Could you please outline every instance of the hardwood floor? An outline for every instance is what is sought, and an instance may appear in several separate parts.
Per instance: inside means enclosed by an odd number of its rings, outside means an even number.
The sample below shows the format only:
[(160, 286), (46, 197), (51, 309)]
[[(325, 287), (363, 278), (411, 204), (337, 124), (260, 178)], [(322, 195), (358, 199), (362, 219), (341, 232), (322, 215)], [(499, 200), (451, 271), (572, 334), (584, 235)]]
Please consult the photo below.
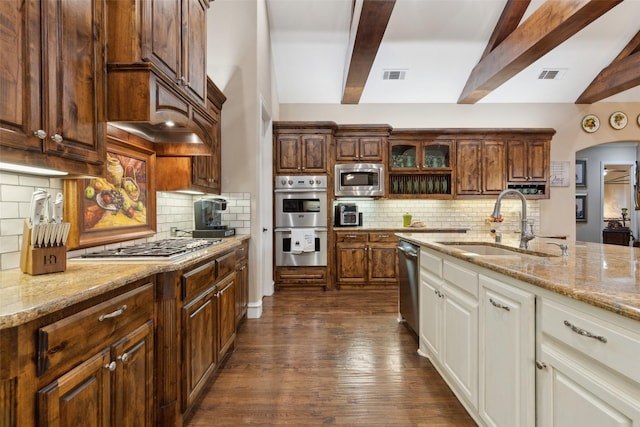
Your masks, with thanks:
[(417, 341), (397, 319), (397, 291), (385, 290), (296, 291), (286, 290), (265, 298), (262, 318), (246, 320), (238, 333), (236, 350), (228, 359), (208, 388), (187, 426), (211, 426), (272, 425), (301, 426), (312, 425), (387, 426), (476, 426), (472, 420), (437, 373), (428, 360), (417, 355)]

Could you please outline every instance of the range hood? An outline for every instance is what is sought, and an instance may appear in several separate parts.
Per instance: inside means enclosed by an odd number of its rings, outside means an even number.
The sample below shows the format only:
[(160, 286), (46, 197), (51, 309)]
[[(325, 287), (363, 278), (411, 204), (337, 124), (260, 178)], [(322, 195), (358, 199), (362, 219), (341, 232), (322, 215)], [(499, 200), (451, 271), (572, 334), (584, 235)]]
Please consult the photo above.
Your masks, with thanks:
[(214, 140), (214, 133), (217, 122), (210, 110), (190, 97), (173, 82), (166, 79), (148, 63), (139, 63), (135, 64), (109, 64), (107, 78), (107, 116), (109, 125), (130, 133), (153, 143), (157, 156), (177, 156), (210, 155)]

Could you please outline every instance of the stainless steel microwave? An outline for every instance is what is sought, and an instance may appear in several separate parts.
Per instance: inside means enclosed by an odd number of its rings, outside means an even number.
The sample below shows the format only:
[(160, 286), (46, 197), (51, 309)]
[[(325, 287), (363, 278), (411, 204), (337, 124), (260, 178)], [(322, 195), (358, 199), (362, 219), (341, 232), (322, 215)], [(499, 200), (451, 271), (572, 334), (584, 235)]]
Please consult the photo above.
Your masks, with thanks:
[(347, 164), (336, 164), (334, 177), (335, 185), (335, 197), (380, 197), (384, 196), (385, 183), (384, 164), (349, 163)]

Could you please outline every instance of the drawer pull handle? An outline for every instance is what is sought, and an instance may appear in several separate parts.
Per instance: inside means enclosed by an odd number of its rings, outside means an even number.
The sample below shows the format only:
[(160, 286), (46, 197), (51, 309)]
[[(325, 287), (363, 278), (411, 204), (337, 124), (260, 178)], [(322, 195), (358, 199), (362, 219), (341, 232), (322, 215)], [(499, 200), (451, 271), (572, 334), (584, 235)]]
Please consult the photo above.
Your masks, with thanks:
[(354, 239), (358, 237), (355, 235), (346, 235), (345, 238), (352, 239)]
[(98, 319), (101, 322), (107, 319), (117, 317), (124, 313), (124, 312), (127, 308), (127, 304), (121, 306), (116, 310), (111, 313), (105, 314), (100, 315)]
[(104, 367), (110, 371), (114, 371), (115, 370), (117, 366), (115, 361), (111, 361), (110, 363), (104, 366)]
[(541, 370), (546, 368), (547, 366), (545, 362), (540, 361), (536, 360), (535, 363), (537, 369)]
[(387, 238), (390, 236), (387, 234), (379, 234), (378, 237), (381, 238)]
[(490, 303), (495, 307), (506, 310), (506, 311), (510, 311), (510, 307), (507, 307), (509, 306), (497, 302), (491, 298), (489, 298)]
[(574, 325), (568, 321), (564, 319), (564, 325), (568, 327), (574, 332), (578, 334), (586, 337), (595, 339), (604, 343), (607, 343), (607, 339), (603, 336), (599, 335), (595, 335), (588, 331)]

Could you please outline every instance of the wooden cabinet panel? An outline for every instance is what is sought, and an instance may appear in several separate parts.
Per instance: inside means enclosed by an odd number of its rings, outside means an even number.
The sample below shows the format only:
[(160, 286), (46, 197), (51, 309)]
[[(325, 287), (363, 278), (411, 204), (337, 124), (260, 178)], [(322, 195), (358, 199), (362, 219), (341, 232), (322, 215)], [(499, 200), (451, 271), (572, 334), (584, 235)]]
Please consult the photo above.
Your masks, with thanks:
[(207, 22), (206, 15), (208, 7), (208, 1), (202, 0), (183, 0), (183, 19), (186, 36), (182, 35), (183, 51), (183, 57), (182, 58), (184, 78), (183, 84), (188, 94), (193, 98), (197, 100), (204, 105), (206, 100), (207, 88), (206, 55), (206, 24)]
[(338, 162), (356, 162), (379, 163), (383, 161), (383, 157), (384, 149), (383, 144), (385, 140), (381, 137), (364, 137), (360, 138), (356, 137), (336, 137), (336, 155), (335, 160)]
[(365, 138), (360, 138), (359, 145), (359, 160), (365, 162), (382, 162), (383, 160), (384, 146), (383, 148), (384, 139), (377, 137), (367, 137)]
[(236, 302), (236, 286), (235, 273), (218, 284), (216, 293), (217, 303), (217, 336), (218, 342), (217, 344), (218, 352), (217, 356), (219, 361), (223, 359), (227, 352), (231, 349), (235, 342), (236, 328), (235, 304)]
[(367, 286), (376, 285), (390, 285), (397, 284), (397, 239), (391, 232), (336, 232), (336, 244), (335, 248), (336, 264), (336, 282), (338, 286), (347, 285)]
[(111, 385), (110, 378), (111, 372), (109, 368), (111, 362), (109, 347), (108, 347), (37, 392), (37, 425), (46, 426), (74, 426), (87, 425), (99, 427), (108, 427), (112, 425), (111, 412)]
[(0, 128), (1, 154), (4, 161), (54, 168), (76, 174), (102, 175), (105, 156), (104, 136), (106, 131), (104, 57), (105, 46), (104, 31), (105, 24), (104, 3), (100, 1), (90, 1), (82, 3), (61, 1), (31, 2), (2, 2), (0, 12), (5, 33), (15, 34), (16, 38), (4, 38), (0, 43), (4, 63), (13, 69), (2, 74), (11, 78), (3, 79), (3, 104), (0, 108)]
[(496, 140), (457, 140), (456, 145), (456, 163), (457, 167), (456, 190), (456, 195), (470, 196), (493, 195), (499, 194), (506, 187), (506, 167), (504, 141)]
[(358, 159), (359, 153), (359, 138), (351, 137), (344, 137), (340, 138), (336, 137), (335, 140), (336, 150), (336, 154), (335, 161), (353, 161)]
[(397, 281), (397, 267), (396, 244), (377, 244), (369, 246), (368, 254), (369, 256), (368, 263), (369, 267), (367, 280), (371, 283), (381, 282), (385, 283)]
[(482, 176), (483, 180), (483, 194), (498, 194), (506, 188), (506, 149), (503, 141), (484, 141), (483, 146)]
[(236, 316), (236, 329), (246, 317), (248, 308), (249, 288), (248, 251), (248, 241), (245, 241), (235, 252), (237, 264), (236, 265), (236, 306), (235, 310)]
[(367, 268), (366, 245), (355, 243), (339, 243), (336, 247), (336, 260), (337, 282), (342, 283), (355, 282), (360, 283), (364, 282), (367, 277)]
[(154, 424), (153, 402), (154, 398), (154, 383), (153, 367), (154, 360), (153, 323), (149, 321), (113, 346), (113, 356), (118, 364), (115, 374), (114, 390), (115, 410), (114, 415), (118, 426), (126, 427), (149, 426)]
[(294, 174), (299, 173), (301, 167), (302, 149), (298, 136), (292, 135), (279, 135), (276, 139), (276, 172), (279, 174)]
[(274, 122), (274, 133), (273, 137), (274, 151), (274, 174), (279, 175), (324, 174), (328, 172), (328, 163), (329, 147), (331, 143), (333, 130), (335, 124), (331, 122)]
[(328, 144), (326, 135), (304, 135), (301, 137), (302, 151), (302, 160), (301, 172), (306, 173), (327, 173), (327, 152)]
[(547, 181), (549, 168), (549, 145), (548, 141), (536, 140), (509, 140), (507, 144), (508, 172), (508, 181), (513, 182)]
[(274, 270), (275, 284), (276, 290), (286, 287), (321, 287), (326, 290), (328, 279), (327, 266), (313, 267), (289, 267), (277, 266)]

